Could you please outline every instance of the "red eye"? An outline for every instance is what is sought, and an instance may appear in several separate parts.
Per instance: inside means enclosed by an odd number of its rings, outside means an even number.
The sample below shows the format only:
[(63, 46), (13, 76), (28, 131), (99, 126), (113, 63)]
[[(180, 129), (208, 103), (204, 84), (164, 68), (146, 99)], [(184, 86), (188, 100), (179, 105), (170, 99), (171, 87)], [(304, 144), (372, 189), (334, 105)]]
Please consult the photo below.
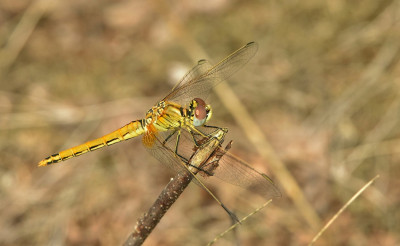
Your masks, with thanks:
[(204, 119), (207, 115), (207, 114), (205, 107), (206, 105), (203, 99), (197, 98), (193, 99), (197, 102), (197, 106), (195, 110), (195, 117), (200, 120)]
[(193, 99), (196, 101), (197, 105), (195, 109), (194, 110), (193, 125), (196, 126), (200, 126), (204, 124), (206, 120), (207, 114), (206, 106), (205, 102), (202, 99), (198, 98)]
[(200, 120), (204, 119), (205, 118), (207, 114), (206, 110), (204, 106), (198, 105), (195, 110), (195, 117)]

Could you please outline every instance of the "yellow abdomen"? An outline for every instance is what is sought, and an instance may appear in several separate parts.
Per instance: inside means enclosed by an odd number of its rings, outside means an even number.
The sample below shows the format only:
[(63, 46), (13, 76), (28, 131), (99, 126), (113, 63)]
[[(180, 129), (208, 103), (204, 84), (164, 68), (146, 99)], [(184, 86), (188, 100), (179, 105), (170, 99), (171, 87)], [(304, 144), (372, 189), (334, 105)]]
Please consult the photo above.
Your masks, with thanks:
[(111, 145), (119, 142), (125, 140), (141, 135), (145, 132), (145, 127), (144, 120), (137, 120), (139, 121), (134, 121), (120, 128), (119, 129), (99, 138), (77, 146), (68, 149), (52, 155), (39, 162), (38, 166), (44, 166), (63, 161), (103, 147)]
[(44, 166), (63, 161), (106, 146), (107, 146), (144, 134), (143, 141), (144, 145), (149, 148), (153, 146), (157, 133), (163, 131), (167, 131), (172, 129), (181, 127), (185, 121), (184, 119), (185, 115), (184, 110), (178, 104), (162, 101), (156, 106), (149, 110), (145, 119), (134, 121), (117, 130), (97, 139), (88, 142), (68, 149), (52, 155), (39, 162), (38, 166)]

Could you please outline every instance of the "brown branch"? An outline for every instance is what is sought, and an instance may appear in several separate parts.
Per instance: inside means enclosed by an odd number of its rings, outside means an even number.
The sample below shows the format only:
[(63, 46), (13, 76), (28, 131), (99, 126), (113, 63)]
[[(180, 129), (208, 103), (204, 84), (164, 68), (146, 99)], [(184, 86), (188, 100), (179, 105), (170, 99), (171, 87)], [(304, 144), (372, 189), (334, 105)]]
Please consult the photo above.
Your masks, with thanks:
[(132, 246), (141, 245), (156, 226), (164, 215), (185, 189), (193, 178), (191, 174), (187, 172), (183, 172), (176, 175), (168, 184), (148, 211), (138, 221), (133, 233), (130, 235), (124, 244), (126, 246)]
[[(184, 171), (177, 174), (168, 184), (148, 211), (137, 222), (137, 224), (134, 230), (125, 242), (123, 246), (132, 246), (141, 245), (156, 226), (167, 211), (178, 198), (189, 184), (194, 177), (195, 171)], [(219, 147), (223, 140), (223, 139), (212, 138), (205, 143), (198, 147), (188, 162), (190, 167), (198, 167), (206, 163), (212, 162), (214, 163), (218, 162), (225, 152), (221, 152)], [(174, 154), (172, 150), (168, 149), (171, 154)], [(223, 136), (226, 132), (221, 132)], [(186, 165), (182, 161), (182, 165)]]

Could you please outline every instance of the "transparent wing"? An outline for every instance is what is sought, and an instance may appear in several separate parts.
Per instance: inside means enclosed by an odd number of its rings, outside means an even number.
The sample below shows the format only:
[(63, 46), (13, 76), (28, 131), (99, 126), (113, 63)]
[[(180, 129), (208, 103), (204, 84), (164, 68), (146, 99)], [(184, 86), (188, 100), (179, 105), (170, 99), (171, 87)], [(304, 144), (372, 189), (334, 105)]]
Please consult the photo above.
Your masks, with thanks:
[(163, 100), (172, 101), (183, 104), (186, 103), (196, 97), (200, 97), (204, 99), (208, 96), (210, 89), (219, 83), (229, 78), (249, 61), (255, 54), (258, 48), (257, 42), (250, 42), (236, 51), (214, 66), (211, 66), (207, 60), (200, 60), (196, 66), (190, 70), (174, 88)]
[[(269, 199), (275, 197), (280, 197), (281, 194), (274, 184), (272, 180), (265, 174), (261, 173), (248, 165), (244, 161), (233, 155), (228, 152), (224, 151), (224, 153), (220, 160), (218, 161), (217, 166), (212, 168), (212, 175), (226, 182), (234, 185), (239, 186), (252, 192), (260, 195), (266, 199)], [(209, 163), (208, 163), (202, 167), (207, 171)]]

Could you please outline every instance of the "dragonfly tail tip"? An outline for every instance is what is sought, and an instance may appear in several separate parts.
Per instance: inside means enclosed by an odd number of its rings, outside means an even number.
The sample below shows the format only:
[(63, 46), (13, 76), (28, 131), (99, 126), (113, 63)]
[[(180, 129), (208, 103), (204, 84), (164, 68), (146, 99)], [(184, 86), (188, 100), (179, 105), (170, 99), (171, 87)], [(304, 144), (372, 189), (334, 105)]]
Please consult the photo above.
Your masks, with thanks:
[(46, 166), (47, 166), (47, 163), (44, 161), (40, 161), (38, 165), (39, 167)]

